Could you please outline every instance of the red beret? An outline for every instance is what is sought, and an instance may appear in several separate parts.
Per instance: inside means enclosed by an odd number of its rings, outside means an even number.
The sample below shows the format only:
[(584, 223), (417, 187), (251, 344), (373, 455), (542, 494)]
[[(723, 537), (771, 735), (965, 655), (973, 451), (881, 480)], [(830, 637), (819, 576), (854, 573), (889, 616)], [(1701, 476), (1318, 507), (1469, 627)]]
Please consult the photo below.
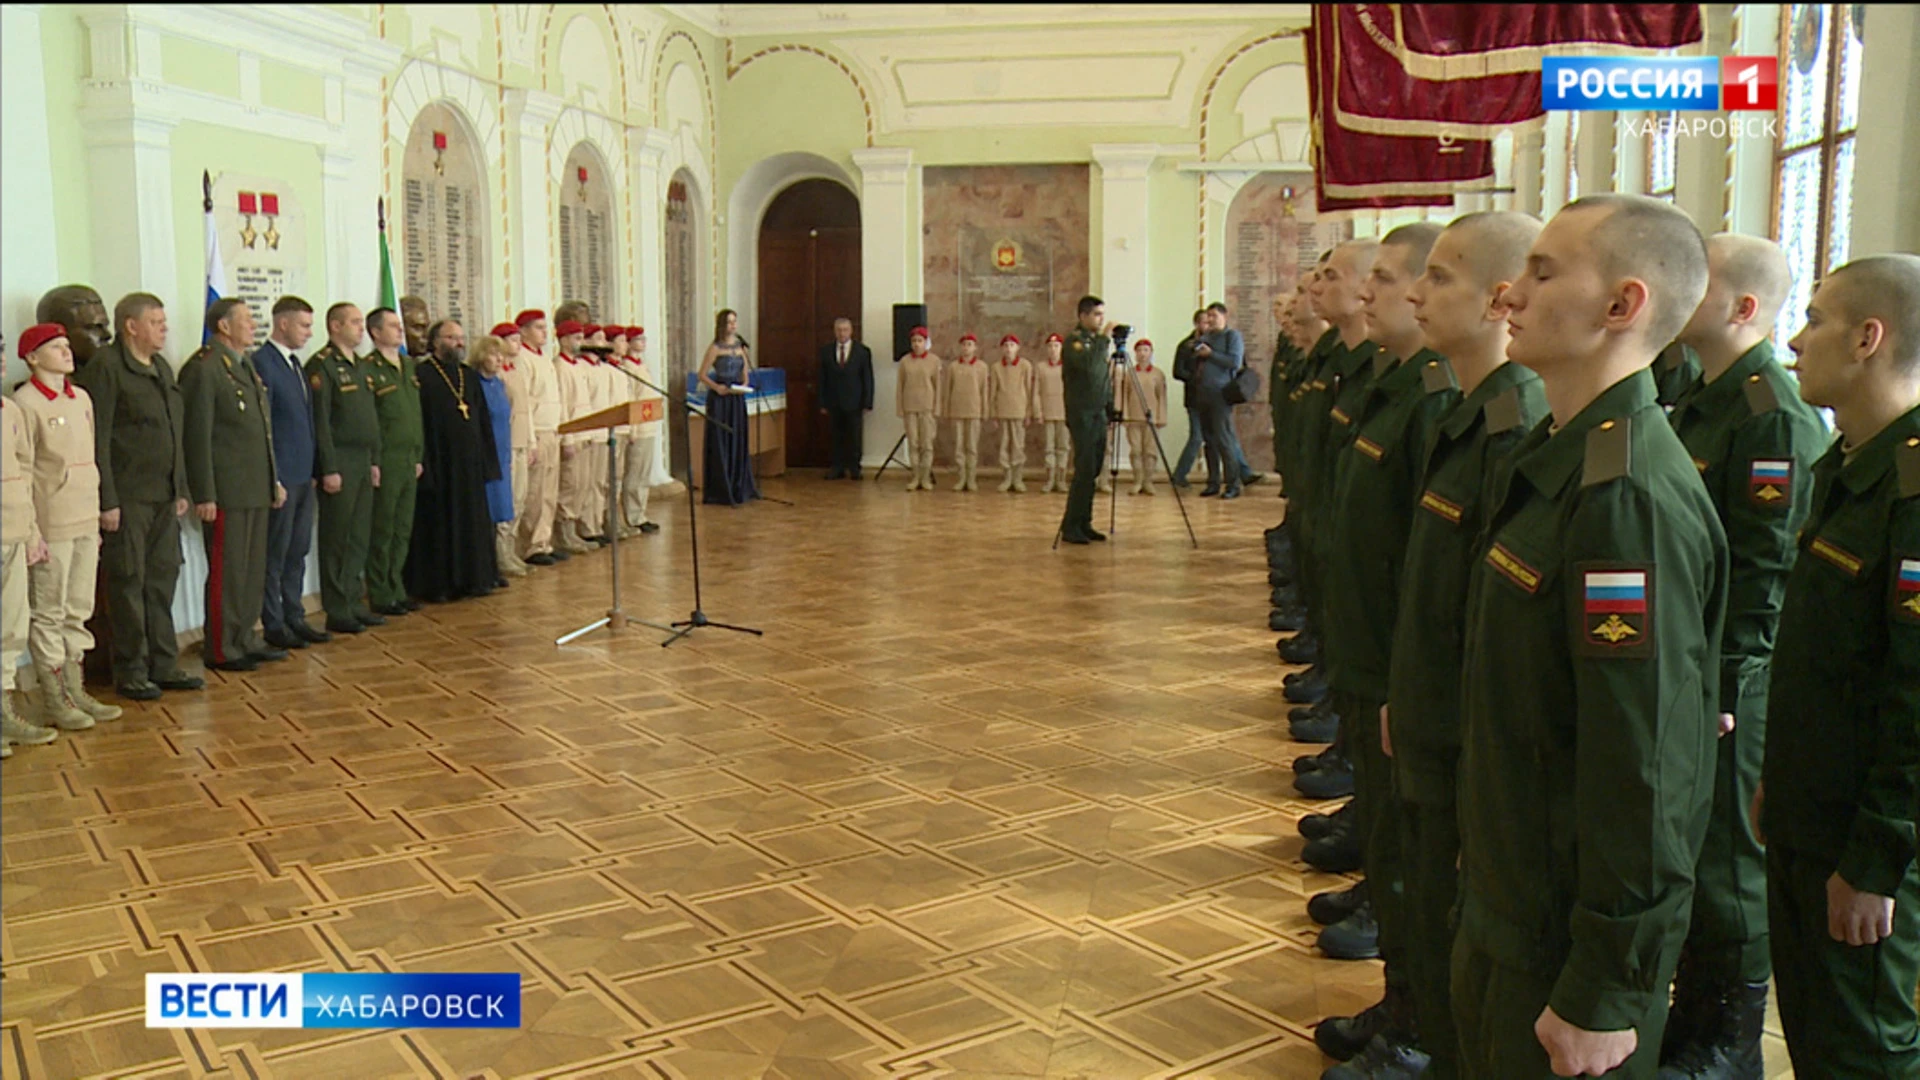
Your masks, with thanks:
[(630, 336), (628, 327), (623, 326), (611, 325), (603, 328), (609, 340), (616, 338)]
[(916, 326), (910, 332), (910, 337), (930, 338), (929, 332), (925, 326)]
[(1064, 341), (1063, 337), (1057, 333), (1050, 333), (1046, 339), (1046, 343), (1063, 343)]
[(999, 343), (1003, 346), (1008, 343), (1020, 344), (1020, 339), (1016, 336), (1012, 334), (1006, 334)]
[(644, 328), (639, 326), (634, 326), (629, 328), (628, 337), (630, 338), (644, 336), (645, 332)]
[(519, 334), (520, 327), (513, 323), (502, 322), (493, 327), (489, 334), (495, 337), (504, 338)]
[(596, 324), (587, 324), (582, 327), (580, 332), (584, 335), (590, 337), (597, 333), (602, 333), (606, 330), (603, 326)]
[(545, 320), (547, 316), (545, 312), (539, 309), (527, 309), (522, 311), (516, 316), (514, 321), (517, 326), (524, 327), (532, 322)]
[(582, 334), (584, 330), (583, 325), (574, 320), (561, 321), (556, 329), (556, 336), (561, 337)]
[(965, 333), (957, 341), (962, 342), (973, 341), (977, 342), (977, 339), (973, 333)]
[(69, 337), (68, 330), (63, 325), (56, 323), (41, 323), (31, 327), (22, 333), (18, 345), (18, 355), (23, 361), (36, 350), (54, 339)]
[(1134, 347), (1136, 349), (1143, 347), (1152, 347), (1152, 342), (1148, 339), (1143, 338), (1135, 342)]

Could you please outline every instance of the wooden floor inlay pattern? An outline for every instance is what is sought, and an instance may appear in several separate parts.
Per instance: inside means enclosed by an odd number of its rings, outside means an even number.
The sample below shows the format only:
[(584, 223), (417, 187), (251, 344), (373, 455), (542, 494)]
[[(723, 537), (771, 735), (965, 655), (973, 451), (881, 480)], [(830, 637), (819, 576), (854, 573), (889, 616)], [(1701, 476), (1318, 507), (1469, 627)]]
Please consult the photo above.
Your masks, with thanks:
[[(4, 769), (0, 878), (4, 1075), (159, 1077), (1316, 1077), (1327, 1064), (1310, 1041), (1314, 1021), (1375, 1000), (1379, 966), (1320, 959), (1303, 897), (1343, 883), (1301, 864), (1296, 819), (1319, 807), (1293, 797), (1285, 726), (1259, 531), (1280, 516), (1271, 484), (1234, 503), (1188, 499), (1202, 549), (1189, 549), (1171, 495), (1121, 499), (1112, 543), (1050, 552), (1058, 496), (903, 492), (891, 473), (884, 489), (801, 476), (768, 487), (798, 504), (702, 509), (704, 603), (711, 618), (764, 628), (765, 639), (708, 629), (667, 651), (641, 626), (556, 649), (552, 639), (605, 610), (609, 556), (580, 557), (488, 598), (429, 610), (149, 706), (46, 747), (17, 748)], [(514, 971), (524, 975), (523, 1028), (509, 1031), (145, 1030), (142, 1007), (146, 971)], [(629, 614), (656, 622), (691, 610), (685, 503), (662, 501), (662, 533), (622, 546)]]

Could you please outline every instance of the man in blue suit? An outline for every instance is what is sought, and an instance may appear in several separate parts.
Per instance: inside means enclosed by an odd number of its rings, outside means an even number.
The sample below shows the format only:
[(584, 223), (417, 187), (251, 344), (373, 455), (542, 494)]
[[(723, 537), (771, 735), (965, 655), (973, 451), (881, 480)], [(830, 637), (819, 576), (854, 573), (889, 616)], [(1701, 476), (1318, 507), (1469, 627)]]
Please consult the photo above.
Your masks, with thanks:
[(281, 660), (288, 650), (331, 639), (329, 634), (310, 627), (305, 618), (303, 599), (306, 558), (312, 542), (316, 501), (314, 486), (315, 437), (307, 382), (299, 353), (313, 336), (313, 307), (298, 296), (283, 296), (273, 305), (270, 337), (249, 358), (267, 389), (277, 479), (287, 492), (284, 504), (269, 515), (265, 590), (261, 618), (266, 641)]
[[(1239, 332), (1227, 326), (1228, 311), (1224, 304), (1216, 302), (1207, 308), (1208, 332), (1193, 345), (1194, 376), (1189, 385), (1204, 439), (1208, 481), (1201, 494), (1231, 499), (1240, 497), (1243, 478), (1236, 460), (1237, 439), (1232, 438), (1232, 414), (1223, 392), (1243, 363), (1244, 343)], [(1224, 490), (1222, 484), (1223, 467), (1226, 473)]]
[(835, 342), (820, 347), (818, 357), (818, 391), (821, 412), (830, 418), (832, 465), (826, 479), (848, 477), (856, 481), (861, 480), (862, 436), (864, 414), (873, 410), (874, 376), (870, 348), (855, 340), (851, 320), (842, 316), (834, 321)]

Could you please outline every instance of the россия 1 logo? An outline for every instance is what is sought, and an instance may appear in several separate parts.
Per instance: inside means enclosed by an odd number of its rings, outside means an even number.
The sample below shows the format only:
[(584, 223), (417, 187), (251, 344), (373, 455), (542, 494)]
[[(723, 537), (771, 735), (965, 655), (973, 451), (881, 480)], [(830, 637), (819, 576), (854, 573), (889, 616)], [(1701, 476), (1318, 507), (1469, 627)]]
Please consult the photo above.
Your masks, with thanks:
[(1778, 61), (1772, 57), (1550, 57), (1543, 59), (1542, 98), (1546, 110), (1687, 111), (1776, 111), (1778, 106)]

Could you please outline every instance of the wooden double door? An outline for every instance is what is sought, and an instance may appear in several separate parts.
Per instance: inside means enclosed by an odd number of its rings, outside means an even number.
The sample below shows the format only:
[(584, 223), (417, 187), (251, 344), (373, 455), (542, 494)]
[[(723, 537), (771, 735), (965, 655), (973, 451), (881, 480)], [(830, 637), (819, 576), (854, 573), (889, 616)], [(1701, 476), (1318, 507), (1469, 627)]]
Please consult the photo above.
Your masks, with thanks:
[(852, 320), (857, 341), (861, 333), (861, 233), (858, 199), (844, 187), (830, 180), (806, 180), (781, 191), (764, 216), (758, 240), (758, 340), (751, 343), (755, 366), (783, 368), (787, 381), (786, 441), (788, 465), (798, 467), (824, 467), (830, 464), (829, 420), (820, 414), (817, 355), (819, 347), (833, 340), (833, 320), (842, 317)]

